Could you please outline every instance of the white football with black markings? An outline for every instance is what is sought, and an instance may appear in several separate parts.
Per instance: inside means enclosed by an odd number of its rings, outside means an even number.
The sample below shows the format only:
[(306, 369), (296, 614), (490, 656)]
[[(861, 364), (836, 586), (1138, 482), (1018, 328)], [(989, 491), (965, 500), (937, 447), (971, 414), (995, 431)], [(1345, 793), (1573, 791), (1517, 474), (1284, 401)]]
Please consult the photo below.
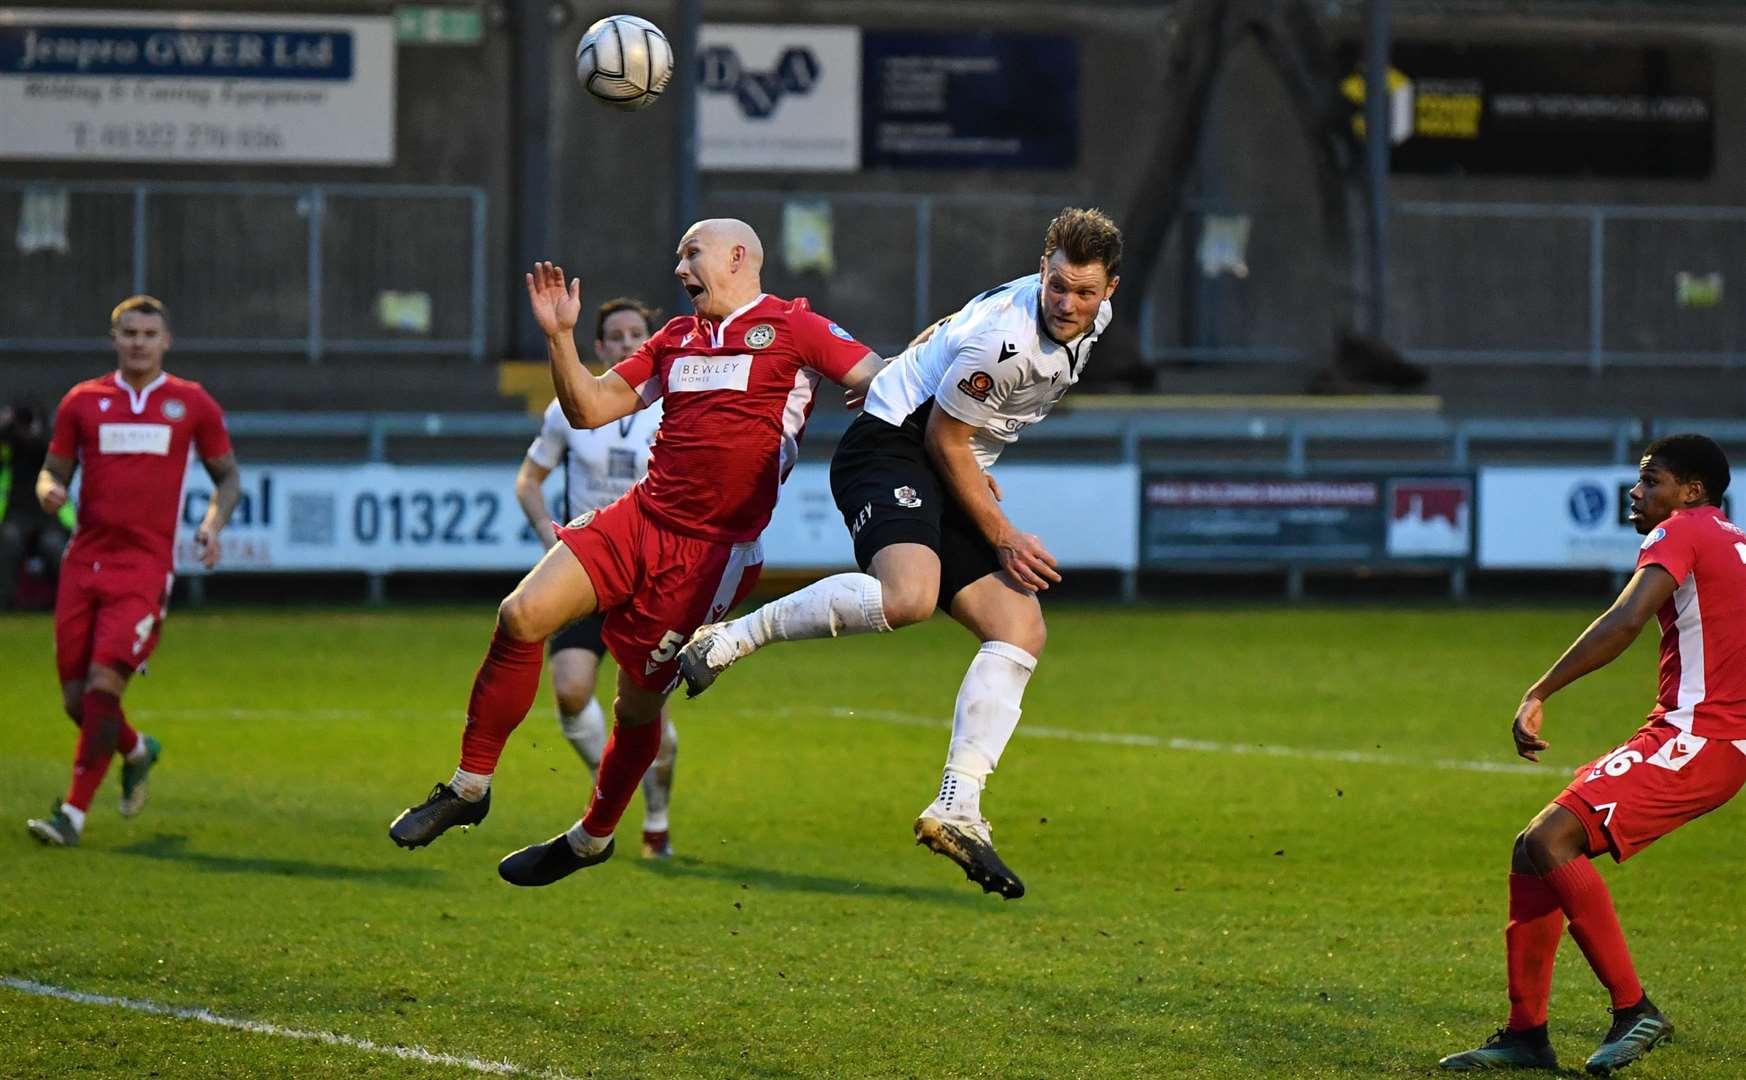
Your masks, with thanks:
[(636, 16), (620, 14), (606, 17), (592, 24), (580, 39), (576, 54), (577, 77), (583, 88), (597, 100), (611, 107), (628, 111), (640, 110), (654, 103), (667, 86), (672, 74), (674, 57), (670, 43), (662, 31), (648, 20)]

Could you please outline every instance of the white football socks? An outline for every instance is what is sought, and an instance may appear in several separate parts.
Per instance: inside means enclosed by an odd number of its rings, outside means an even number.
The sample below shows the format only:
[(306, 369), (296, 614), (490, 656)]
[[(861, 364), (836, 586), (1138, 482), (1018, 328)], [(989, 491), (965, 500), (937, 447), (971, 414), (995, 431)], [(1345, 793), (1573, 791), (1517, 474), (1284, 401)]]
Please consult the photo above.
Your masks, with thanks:
[(587, 704), (580, 712), (568, 714), (560, 713), (560, 725), (564, 736), (577, 752), (592, 776), (598, 768), (604, 751), (607, 735), (604, 713), (598, 701), (591, 697)]
[(76, 832), (82, 833), (86, 817), (86, 811), (80, 809), (69, 803), (62, 802), (60, 810), (67, 817), (74, 827)]
[(577, 856), (586, 858), (596, 854), (605, 848), (612, 838), (611, 834), (605, 837), (594, 837), (585, 830), (580, 819), (564, 834), (572, 850)]
[(657, 756), (642, 780), (644, 802), (643, 828), (645, 832), (663, 832), (669, 829), (668, 807), (670, 803), (677, 748), (677, 731), (671, 719), (663, 714), (662, 721), (662, 737)]
[(742, 657), (773, 641), (812, 639), (891, 630), (883, 609), (882, 590), (879, 579), (863, 573), (846, 573), (830, 576), (771, 602), (726, 625), (726, 632)]
[(967, 670), (955, 703), (952, 735), (940, 791), (929, 809), (944, 817), (979, 819), (979, 795), (1020, 721), (1022, 696), (1038, 658), (1010, 643), (993, 641), (983, 644)]
[(459, 797), (468, 802), (480, 802), (489, 792), (492, 778), (491, 774), (474, 774), (457, 767), (449, 785)]

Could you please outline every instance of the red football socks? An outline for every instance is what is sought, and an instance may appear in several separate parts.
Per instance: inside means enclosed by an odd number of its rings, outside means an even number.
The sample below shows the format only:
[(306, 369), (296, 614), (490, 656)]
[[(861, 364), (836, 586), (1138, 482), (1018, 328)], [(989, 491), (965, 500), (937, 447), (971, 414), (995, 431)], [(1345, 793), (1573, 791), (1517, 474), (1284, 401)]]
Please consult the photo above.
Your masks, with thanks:
[(1563, 932), (1564, 915), (1557, 896), (1542, 878), (1534, 875), (1512, 873), (1509, 877), (1509, 921), (1505, 930), (1509, 1000), (1511, 1004), (1507, 1027), (1516, 1031), (1537, 1027), (1547, 1022), (1549, 996), (1556, 953)]
[(133, 752), (139, 742), (139, 733), (123, 718), (120, 724), (116, 746), (116, 751), (124, 757)]
[(487, 655), (476, 675), (469, 703), (461, 748), (460, 766), (463, 771), (487, 776), (493, 774), (507, 738), (526, 716), (538, 691), (544, 650), (544, 642), (523, 642), (511, 639), (499, 625), (495, 630)]
[(120, 700), (116, 695), (96, 690), (87, 690), (82, 699), (82, 719), (71, 784), (65, 802), (81, 811), (88, 810), (115, 754), (120, 729), (124, 722)]
[(1603, 880), (1586, 856), (1579, 856), (1544, 876), (1544, 883), (1556, 894), (1559, 903), (1569, 920), (1570, 931), (1599, 979), (1609, 992), (1614, 1009), (1635, 1005), (1643, 996), (1643, 990), (1636, 974), (1610, 894)]
[(662, 724), (657, 720), (639, 725), (615, 724), (602, 757), (591, 802), (582, 820), (583, 829), (594, 837), (606, 837), (614, 831), (633, 794), (658, 753), (662, 735)]

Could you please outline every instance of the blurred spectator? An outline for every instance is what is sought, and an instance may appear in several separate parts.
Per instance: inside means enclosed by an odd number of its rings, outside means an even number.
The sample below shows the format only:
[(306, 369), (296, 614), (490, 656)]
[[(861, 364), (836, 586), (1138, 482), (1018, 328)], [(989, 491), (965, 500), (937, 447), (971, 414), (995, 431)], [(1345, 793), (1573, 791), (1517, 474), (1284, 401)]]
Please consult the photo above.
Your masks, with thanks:
[[(32, 495), (37, 475), (43, 465), (48, 445), (48, 432), (39, 411), (30, 403), (16, 402), (0, 410), (0, 609), (12, 607), (15, 601), (45, 608), (52, 599), (52, 590), (73, 523), (73, 512), (70, 504), (54, 515), (44, 510)], [(28, 591), (40, 594), (36, 597), (20, 596), (21, 571)]]

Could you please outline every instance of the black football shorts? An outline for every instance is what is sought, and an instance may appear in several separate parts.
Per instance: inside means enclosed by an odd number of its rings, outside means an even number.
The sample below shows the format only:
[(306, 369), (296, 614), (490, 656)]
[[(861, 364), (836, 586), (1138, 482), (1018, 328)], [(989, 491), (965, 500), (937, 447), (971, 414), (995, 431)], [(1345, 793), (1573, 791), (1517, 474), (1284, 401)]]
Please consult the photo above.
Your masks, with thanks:
[(830, 476), (833, 495), (853, 539), (857, 564), (865, 571), (878, 551), (894, 543), (915, 543), (929, 547), (940, 556), (941, 575), (938, 607), (947, 609), (959, 590), (1002, 568), (996, 552), (944, 484), (928, 458), (923, 438), (932, 401), (915, 410), (899, 427), (866, 413), (857, 417), (842, 438), (832, 459)]

